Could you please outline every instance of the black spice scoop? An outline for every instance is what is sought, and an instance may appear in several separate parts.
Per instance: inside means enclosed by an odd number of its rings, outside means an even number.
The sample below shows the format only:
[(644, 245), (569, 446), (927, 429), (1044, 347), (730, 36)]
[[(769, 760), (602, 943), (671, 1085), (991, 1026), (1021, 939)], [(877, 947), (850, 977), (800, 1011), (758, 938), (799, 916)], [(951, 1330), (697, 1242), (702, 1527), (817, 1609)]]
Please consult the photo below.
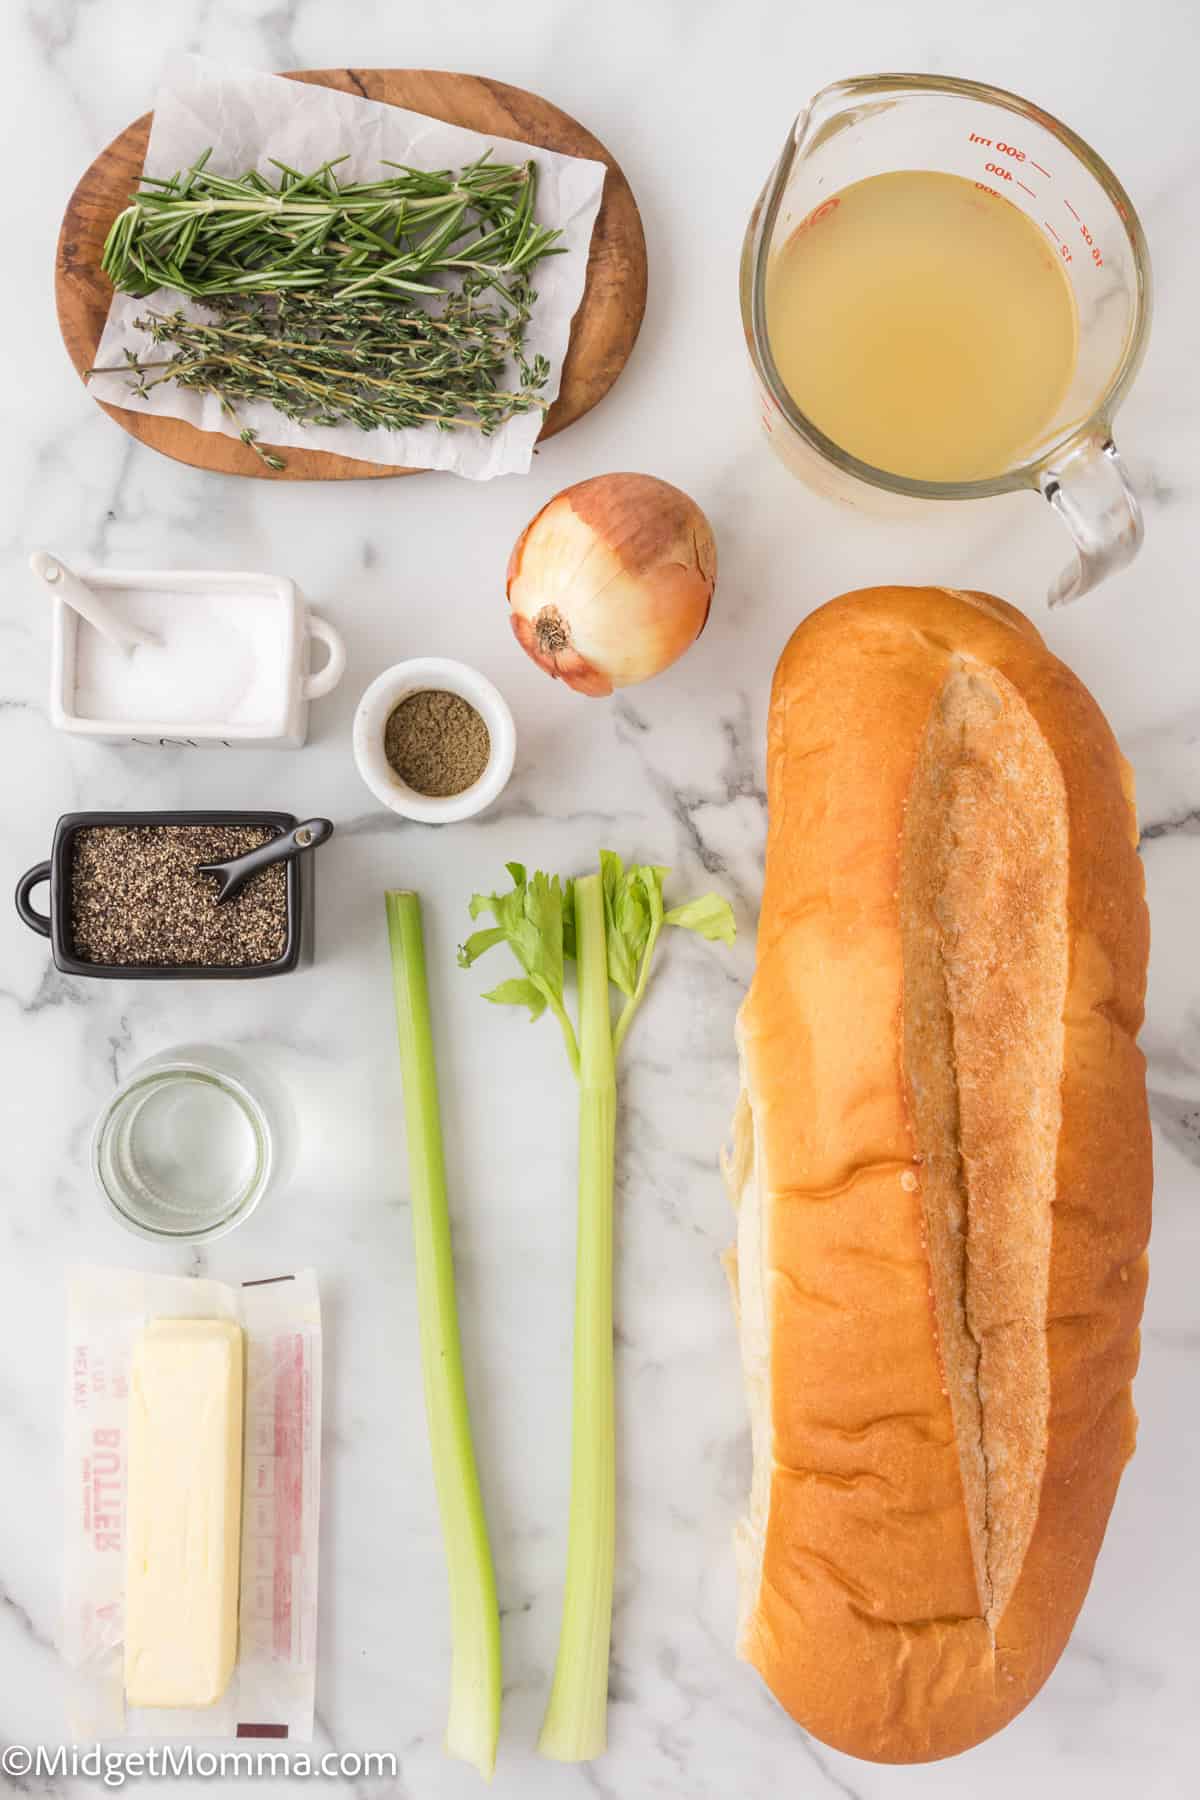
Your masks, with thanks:
[(234, 898), (253, 875), (276, 862), (291, 859), (303, 851), (327, 841), (334, 831), (333, 823), (327, 818), (314, 818), (302, 822), (254, 849), (226, 862), (201, 863), (196, 865), (197, 872), (215, 877), (218, 884), (217, 905)]

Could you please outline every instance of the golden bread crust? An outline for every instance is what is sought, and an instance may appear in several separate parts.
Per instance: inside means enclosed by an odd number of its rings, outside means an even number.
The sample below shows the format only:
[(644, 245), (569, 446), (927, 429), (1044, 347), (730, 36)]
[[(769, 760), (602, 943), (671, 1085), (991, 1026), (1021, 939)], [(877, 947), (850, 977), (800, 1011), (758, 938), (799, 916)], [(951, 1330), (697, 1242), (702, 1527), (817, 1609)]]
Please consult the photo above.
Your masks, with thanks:
[[(788, 1710), (820, 1739), (851, 1754), (889, 1763), (928, 1760), (960, 1752), (1000, 1728), (1031, 1699), (1055, 1665), (1082, 1602), (1136, 1427), (1131, 1395), (1145, 1277), (1152, 1168), (1143, 1061), (1135, 1040), (1142, 1018), (1149, 931), (1125, 766), (1100, 708), (1019, 611), (991, 597), (943, 589), (879, 588), (840, 597), (810, 616), (791, 637), (775, 676), (768, 735), (769, 838), (756, 974), (738, 1022), (754, 1145), (740, 1203), (760, 1209), (738, 1272), (748, 1364), (757, 1357), (769, 1416), (755, 1430), (760, 1517), (747, 1520), (741, 1648)], [(905, 1064), (906, 974), (901, 892), (921, 895), (903, 858), (926, 853), (905, 826), (929, 726), (948, 682), (965, 671), (1006, 706), (1038, 775), (1047, 831), (1025, 833), (1046, 930), (1018, 934), (1014, 956), (1051, 955), (1052, 906), (1065, 906), (1062, 1026), (1046, 1033), (1033, 980), (995, 1018), (1041, 1033), (1030, 1068), (1059, 1070), (1058, 1092), (1041, 1095), (1059, 1129), (1050, 1139), (1047, 1279), (1021, 1272), (1038, 1328), (995, 1340), (987, 1450), (992, 1544), (1006, 1571), (996, 1590), (1002, 1611), (988, 1613), (985, 1516), (969, 1470), (980, 1455), (947, 1393), (953, 1346), (941, 1343), (926, 1209), (934, 1185), (917, 1122), (925, 1074)], [(996, 1219), (1017, 1219), (1026, 1200), (968, 1156), (961, 1170), (965, 1210), (976, 1209), (975, 1254), (1003, 1257)], [(1021, 790), (989, 782), (1009, 740), (981, 730), (962, 750), (983, 786), (963, 789), (970, 805), (1000, 807)], [(1003, 1465), (1014, 1429), (1036, 1475), (1036, 1502), (1018, 1515)], [(987, 1013), (960, 1034), (969, 1063), (954, 1074), (967, 1098), (976, 1063), (1003, 1069), (1004, 1049), (986, 1056)], [(986, 896), (965, 898), (964, 940), (983, 944), (1008, 930)], [(1003, 1096), (974, 1113), (1021, 1147), (1015, 1104)], [(1047, 1374), (1046, 1404), (1021, 1408), (1021, 1384), (1036, 1366)], [(747, 1283), (761, 1295), (762, 1345), (748, 1343)], [(1064, 850), (1056, 863), (1043, 843), (1052, 824)]]

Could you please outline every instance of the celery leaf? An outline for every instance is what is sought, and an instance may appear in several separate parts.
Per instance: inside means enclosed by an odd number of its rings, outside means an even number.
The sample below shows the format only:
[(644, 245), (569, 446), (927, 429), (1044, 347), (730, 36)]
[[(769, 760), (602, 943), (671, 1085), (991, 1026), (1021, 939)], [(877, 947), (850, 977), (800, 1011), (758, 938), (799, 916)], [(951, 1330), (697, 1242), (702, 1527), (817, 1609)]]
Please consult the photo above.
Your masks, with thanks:
[(484, 999), (495, 1004), (529, 1007), (531, 1021), (536, 1021), (546, 1009), (547, 1001), (541, 989), (531, 980), (514, 977), (501, 983), (495, 988), (482, 994)]
[(574, 1029), (564, 1007), (564, 963), (570, 919), (570, 942), (573, 950), (573, 891), (571, 885), (537, 870), (530, 876), (522, 864), (506, 864), (513, 886), (506, 894), (474, 895), (469, 906), (473, 920), (490, 912), (496, 924), (473, 934), (459, 949), (458, 960), (461, 967), (470, 967), (478, 957), (501, 942), (508, 944), (526, 977), (502, 983), (485, 997), (496, 1003), (527, 1006), (535, 1020), (548, 1006), (559, 1020), (572, 1068), (578, 1072), (578, 1049)]
[(705, 939), (731, 945), (735, 942), (736, 930), (733, 912), (728, 902), (716, 894), (710, 893), (671, 909), (665, 915), (664, 922), (696, 933)]

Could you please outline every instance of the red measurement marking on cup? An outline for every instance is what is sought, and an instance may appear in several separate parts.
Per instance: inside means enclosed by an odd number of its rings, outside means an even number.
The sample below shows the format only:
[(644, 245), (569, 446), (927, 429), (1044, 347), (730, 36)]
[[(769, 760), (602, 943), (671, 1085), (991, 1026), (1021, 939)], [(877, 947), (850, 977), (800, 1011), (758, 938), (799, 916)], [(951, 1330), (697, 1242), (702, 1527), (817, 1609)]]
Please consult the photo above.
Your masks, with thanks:
[(1036, 191), (1023, 182), (1018, 180), (1017, 185), (1032, 197), (1036, 197)]
[(1079, 225), (1080, 235), (1087, 246), (1094, 265), (1099, 268), (1103, 266), (1103, 259), (1102, 254), (1086, 224), (1080, 220)]
[[(1019, 164), (1028, 163), (1029, 167), (1036, 170), (1047, 179), (1052, 179), (1051, 172), (1038, 163), (1018, 146), (975, 132), (969, 132), (968, 142), (1009, 158)], [(1010, 180), (1015, 178), (1002, 167), (990, 162), (986, 165), (988, 172), (997, 173)], [(1025, 191), (1033, 195), (1035, 191), (1018, 181)]]
[(819, 204), (809, 213), (796, 229), (795, 235), (809, 229), (834, 212), (841, 204), (840, 196), (832, 196)]
[[(1079, 234), (1088, 250), (1091, 261), (1096, 268), (1102, 268), (1104, 264), (1103, 255), (1089, 228), (1069, 202), (1063, 201), (1078, 224)], [(1048, 220), (1044, 220), (1045, 227), (1059, 245), (1063, 260), (1069, 263), (1073, 260), (1073, 255), (1064, 240)]]
[(1068, 264), (1073, 261), (1073, 254), (1059, 234), (1048, 220), (1043, 220), (1043, 226), (1057, 243), (1063, 261)]
[(1041, 173), (1048, 174), (1041, 166), (1033, 162), (1020, 147), (1002, 140), (995, 140), (980, 133), (970, 132), (968, 138), (968, 142), (993, 150), (998, 154), (1005, 156), (1018, 163), (1029, 161), (1031, 166), (1039, 169)]
[(833, 213), (841, 204), (841, 196), (832, 196), (819, 204), (794, 227), (783, 247), (784, 252), (790, 249), (802, 235)]
[(971, 131), (968, 137), (968, 141), (988, 149), (993, 149), (999, 154), (1005, 155), (1019, 162), (1024, 162), (1026, 158), (1025, 153), (1017, 147), (1000, 140), (994, 140), (989, 136)]

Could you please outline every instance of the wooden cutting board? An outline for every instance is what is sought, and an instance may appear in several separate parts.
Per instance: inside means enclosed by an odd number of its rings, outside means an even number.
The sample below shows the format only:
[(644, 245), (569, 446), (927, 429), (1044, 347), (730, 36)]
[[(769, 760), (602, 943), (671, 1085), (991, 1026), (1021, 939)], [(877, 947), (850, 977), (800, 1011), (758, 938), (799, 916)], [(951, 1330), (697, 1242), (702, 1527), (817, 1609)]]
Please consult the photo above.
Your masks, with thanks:
[[(645, 239), (630, 186), (612, 156), (581, 124), (540, 97), (504, 83), (456, 73), (422, 70), (329, 69), (292, 72), (286, 78), (325, 86), (420, 112), (486, 135), (493, 134), (604, 162), (609, 170), (592, 239), (584, 295), (572, 328), (559, 396), (548, 412), (540, 437), (553, 436), (589, 411), (615, 382), (636, 340), (644, 309), (647, 281)], [(113, 290), (99, 263), (107, 231), (138, 185), (153, 117), (147, 113), (123, 131), (86, 171), (69, 202), (58, 240), (55, 283), (59, 325), (73, 364), (81, 375), (93, 364)], [(98, 403), (131, 436), (176, 460), (207, 470), (271, 480), (345, 479), (407, 475), (423, 471), (381, 465), (316, 450), (281, 449), (287, 466), (277, 473), (239, 441), (182, 422)]]

